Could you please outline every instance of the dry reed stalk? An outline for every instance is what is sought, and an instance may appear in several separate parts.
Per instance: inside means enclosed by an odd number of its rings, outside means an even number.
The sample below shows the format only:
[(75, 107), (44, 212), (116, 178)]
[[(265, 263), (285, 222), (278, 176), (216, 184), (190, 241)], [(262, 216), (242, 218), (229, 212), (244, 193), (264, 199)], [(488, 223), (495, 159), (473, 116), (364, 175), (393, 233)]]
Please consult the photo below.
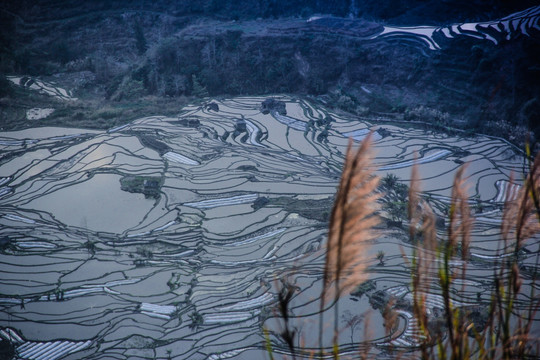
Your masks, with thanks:
[[(411, 180), (409, 190), (409, 195), (408, 212), (410, 224), (409, 225), (409, 234), (411, 241), (414, 245), (411, 263), (411, 270), (413, 301), (413, 313), (418, 323), (419, 328), (422, 334), (425, 339), (421, 347), (422, 359), (429, 359), (427, 344), (431, 342), (431, 338), (428, 329), (428, 319), (425, 305), (427, 294), (430, 288), (430, 275), (433, 270), (433, 265), (435, 257), (437, 244), (435, 225), (435, 216), (430, 206), (426, 202), (421, 200), (419, 196), (420, 190), (420, 183), (417, 164), (414, 164), (411, 172)], [(423, 243), (420, 247), (417, 240), (418, 225), (421, 224)]]
[[(496, 297), (492, 307), (496, 308), (496, 314), (499, 324), (495, 346), (500, 341), (502, 345), (502, 357), (506, 359), (517, 356), (522, 358), (526, 355), (532, 321), (534, 319), (539, 306), (540, 300), (535, 298), (535, 285), (531, 286), (530, 298), (534, 300), (530, 307), (524, 324), (521, 316), (518, 316), (518, 327), (511, 333), (510, 327), (514, 304), (521, 289), (522, 281), (519, 269), (518, 260), (519, 253), (525, 242), (540, 231), (540, 208), (538, 195), (540, 188), (540, 152), (534, 161), (529, 163), (529, 171), (516, 199), (511, 199), (508, 194), (505, 201), (501, 231), (503, 236), (505, 253), (513, 252), (511, 265), (506, 261), (502, 261), (497, 280)], [(505, 288), (504, 284), (505, 271), (507, 275)]]
[[(514, 242), (514, 253), (523, 247), (524, 241), (540, 231), (540, 220), (536, 206), (535, 199), (540, 186), (540, 165), (539, 168), (533, 168), (527, 177), (525, 183), (521, 188), (517, 196), (516, 200), (510, 199), (508, 193), (504, 206), (502, 230), (503, 238), (506, 248), (511, 240)], [(540, 159), (539, 155), (536, 159)]]
[[(506, 191), (504, 205), (504, 209), (502, 217), (501, 231), (503, 242), (504, 240), (505, 250), (507, 247), (508, 243), (513, 236), (515, 221), (515, 217), (517, 212), (517, 205), (515, 200), (510, 197), (511, 196), (510, 191)], [(508, 184), (506, 189), (510, 189), (514, 183), (514, 174), (512, 173)], [(522, 198), (519, 195), (518, 198)]]
[[(488, 322), (485, 332), (477, 337), (481, 359), (489, 359), (500, 358), (504, 359), (517, 358), (526, 358), (539, 354), (539, 349), (532, 349), (532, 342), (539, 340), (530, 337), (530, 330), (540, 304), (540, 300), (535, 295), (534, 279), (531, 288), (530, 298), (532, 302), (526, 315), (516, 314), (514, 306), (521, 289), (522, 281), (519, 268), (518, 259), (519, 253), (526, 240), (540, 231), (540, 207), (538, 203), (538, 194), (540, 187), (540, 153), (533, 162), (529, 162), (529, 172), (525, 178), (525, 182), (516, 196), (512, 198), (510, 192), (506, 193), (501, 230), (504, 247), (504, 254), (512, 254), (510, 258), (506, 257), (500, 261), (498, 268), (494, 271), (495, 283), (495, 291), (492, 297)], [(512, 318), (517, 319), (513, 333), (511, 330)], [(511, 188), (513, 181), (513, 174), (507, 187)], [(483, 345), (487, 343), (487, 348)]]
[(371, 134), (369, 134), (355, 153), (352, 148), (353, 140), (349, 139), (344, 168), (330, 220), (322, 289), (320, 309), (321, 313), (319, 341), (322, 350), (322, 320), (325, 303), (329, 295), (329, 291), (333, 289), (333, 294), (335, 310), (334, 329), (334, 358), (337, 358), (338, 316), (338, 301), (341, 294), (352, 289), (366, 280), (366, 255), (369, 242), (376, 238), (372, 228), (380, 222), (374, 214), (377, 209), (376, 200), (380, 197), (375, 192), (379, 179), (373, 175), (373, 167), (370, 157)]
[(415, 162), (412, 168), (411, 173), (411, 177), (409, 189), (408, 215), (410, 224), (409, 225), (409, 236), (411, 241), (415, 242), (417, 231), (417, 227), (420, 222), (421, 217), (420, 206), (420, 199), (418, 195), (420, 192), (420, 183), (418, 171), (418, 166), (416, 162), (417, 157), (415, 153), (414, 160)]
[(452, 189), (450, 215), (448, 231), (448, 238), (451, 250), (453, 251), (457, 249), (459, 240), (461, 240), (462, 260), (467, 260), (470, 241), (470, 234), (472, 227), (472, 220), (470, 209), (468, 203), (468, 197), (467, 193), (468, 187), (463, 177), (463, 174), (467, 166), (465, 165), (459, 168), (455, 176)]
[[(444, 302), (446, 324), (448, 331), (448, 342), (450, 346), (452, 359), (461, 359), (468, 358), (470, 353), (466, 325), (466, 316), (452, 305), (451, 296), (451, 286), (455, 277), (450, 268), (450, 259), (455, 255), (459, 243), (461, 246), (463, 264), (460, 278), (464, 279), (466, 274), (466, 261), (468, 257), (472, 225), (472, 219), (468, 203), (467, 186), (463, 177), (466, 166), (462, 166), (457, 170), (454, 180), (452, 189), (448, 231), (448, 239), (443, 251), (443, 263), (439, 270), (439, 280), (442, 290), (442, 294)], [(445, 346), (440, 347), (445, 351)]]
[(540, 222), (540, 169), (540, 152), (538, 152), (534, 161), (532, 162), (530, 161), (531, 157), (530, 148), (527, 144), (526, 150), (527, 156), (529, 160), (529, 166), (528, 183), (531, 184), (531, 193), (530, 193), (536, 212), (538, 222)]

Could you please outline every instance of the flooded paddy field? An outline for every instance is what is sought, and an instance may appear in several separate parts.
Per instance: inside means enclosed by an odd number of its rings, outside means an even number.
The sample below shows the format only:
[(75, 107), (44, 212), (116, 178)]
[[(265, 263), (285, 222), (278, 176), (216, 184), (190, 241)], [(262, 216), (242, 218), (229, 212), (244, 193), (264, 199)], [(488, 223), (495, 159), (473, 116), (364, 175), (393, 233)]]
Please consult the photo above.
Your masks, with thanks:
[[(349, 136), (358, 142), (373, 130), (375, 161), (380, 177), (391, 172), (407, 184), (416, 153), (424, 196), (441, 219), (440, 237), (444, 239), (444, 225), (454, 173), (466, 162), (471, 204), (476, 216), (465, 290), (455, 294), (458, 306), (476, 307), (488, 304), (493, 286), (493, 267), (497, 265), (503, 200), (519, 188), (526, 161), (517, 149), (502, 140), (481, 136), (466, 138), (367, 122), (334, 113), (299, 99), (275, 97), (286, 104), (285, 111), (260, 111), (265, 98), (245, 97), (185, 107), (179, 117), (150, 116), (108, 131), (43, 127), (0, 134), (0, 270), (0, 333), (4, 346), (20, 359), (187, 359), (264, 358), (263, 324), (272, 330), (271, 339), (276, 353), (286, 352), (286, 346), (278, 337), (273, 319), (280, 279), (286, 276), (296, 289), (292, 311), (307, 348), (315, 345), (316, 323), (328, 220)], [(411, 302), (410, 275), (406, 259), (413, 252), (404, 229), (386, 226), (383, 220), (378, 239), (369, 250), (369, 283), (341, 301), (343, 332), (340, 339), (342, 352), (352, 354), (362, 341), (372, 344), (371, 352), (385, 354), (390, 346), (409, 350), (415, 348), (415, 327), (409, 307), (397, 308), (400, 323), (391, 336), (385, 335), (377, 299), (385, 296)], [(527, 295), (537, 269), (537, 239), (526, 244), (520, 260)], [(363, 326), (345, 325), (371, 308), (371, 335), (364, 339)], [(443, 309), (440, 295), (428, 294), (428, 308)], [(525, 295), (518, 297), (517, 310), (526, 310), (531, 301)], [(532, 335), (540, 333), (538, 320), (533, 326)], [(509, 183), (514, 172), (517, 185)], [(384, 262), (376, 258), (383, 251)], [(331, 310), (326, 317), (331, 322)]]

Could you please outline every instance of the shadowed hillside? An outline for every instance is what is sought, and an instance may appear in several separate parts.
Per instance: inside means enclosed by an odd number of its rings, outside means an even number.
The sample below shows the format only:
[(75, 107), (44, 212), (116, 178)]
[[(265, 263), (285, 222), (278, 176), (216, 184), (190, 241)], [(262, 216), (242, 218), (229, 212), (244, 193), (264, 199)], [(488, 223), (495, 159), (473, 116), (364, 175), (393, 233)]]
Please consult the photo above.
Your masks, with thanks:
[[(124, 105), (118, 112), (128, 114), (134, 102), (148, 96), (155, 97), (151, 102), (173, 99), (183, 102), (182, 97), (287, 93), (318, 96), (329, 105), (358, 115), (403, 120), (417, 120), (503, 136), (520, 143), (529, 129), (538, 134), (537, 121), (540, 111), (538, 75), (539, 41), (538, 30), (532, 26), (530, 34), (496, 34), (497, 44), (472, 35), (441, 39), (439, 51), (431, 51), (421, 39), (377, 37), (385, 25), (433, 25), (442, 26), (466, 22), (495, 20), (532, 5), (532, 1), (507, 2), (459, 1), (244, 1), (112, 1), (75, 3), (63, 1), (9, 2), (1, 5), (0, 71), (5, 74), (37, 76), (54, 81), (75, 93), (82, 101), (76, 109), (66, 110), (65, 114), (79, 113), (86, 126), (104, 127), (117, 125), (104, 118), (99, 122), (88, 122), (89, 113), (94, 113), (96, 100), (100, 107)], [(1, 79), (0, 95), (4, 104), (4, 128), (21, 127), (20, 109), (50, 101), (23, 94)], [(314, 14), (328, 14), (321, 20), (305, 21)]]

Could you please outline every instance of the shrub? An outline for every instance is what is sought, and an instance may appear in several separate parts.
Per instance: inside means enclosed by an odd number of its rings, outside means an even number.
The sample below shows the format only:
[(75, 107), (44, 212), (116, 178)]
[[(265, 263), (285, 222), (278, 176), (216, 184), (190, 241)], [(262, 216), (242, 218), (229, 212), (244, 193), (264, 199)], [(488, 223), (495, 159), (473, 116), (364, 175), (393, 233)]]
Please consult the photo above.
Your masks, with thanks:
[(530, 131), (524, 126), (519, 126), (511, 123), (505, 120), (498, 120), (496, 121), (487, 121), (483, 127), (482, 125), (482, 131), (489, 135), (505, 138), (514, 143), (521, 143), (523, 139), (529, 139), (529, 141), (533, 140), (534, 134)]
[(144, 35), (143, 29), (139, 22), (136, 22), (133, 29), (136, 42), (136, 47), (139, 55), (141, 55), (145, 53), (148, 47), (146, 39)]
[(209, 94), (206, 88), (199, 81), (196, 75), (192, 75), (192, 95), (198, 98), (204, 98), (209, 96)]
[(129, 77), (125, 77), (114, 94), (111, 96), (111, 100), (115, 101), (124, 100), (130, 100), (137, 99), (145, 95), (146, 91), (142, 81), (135, 80)]
[(406, 120), (415, 121), (421, 121), (431, 123), (437, 123), (441, 125), (447, 124), (449, 120), (449, 114), (436, 109), (432, 108), (421, 106), (415, 108), (406, 110), (404, 116)]

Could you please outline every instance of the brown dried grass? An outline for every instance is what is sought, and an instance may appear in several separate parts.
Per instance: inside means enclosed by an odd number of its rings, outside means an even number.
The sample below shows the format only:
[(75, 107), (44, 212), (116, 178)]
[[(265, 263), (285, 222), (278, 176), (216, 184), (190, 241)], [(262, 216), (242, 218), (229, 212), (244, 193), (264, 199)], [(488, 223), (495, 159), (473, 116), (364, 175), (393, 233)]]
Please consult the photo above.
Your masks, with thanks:
[(352, 139), (349, 143), (343, 172), (330, 220), (326, 259), (324, 268), (323, 301), (327, 298), (328, 291), (331, 285), (335, 283), (335, 293), (339, 296), (343, 293), (351, 290), (366, 280), (366, 274), (367, 262), (366, 251), (371, 241), (375, 239), (376, 235), (373, 229), (380, 221), (375, 214), (378, 208), (376, 200), (381, 196), (375, 192), (380, 178), (373, 175), (374, 168), (370, 159), (371, 134), (362, 143), (355, 153), (352, 148)]

